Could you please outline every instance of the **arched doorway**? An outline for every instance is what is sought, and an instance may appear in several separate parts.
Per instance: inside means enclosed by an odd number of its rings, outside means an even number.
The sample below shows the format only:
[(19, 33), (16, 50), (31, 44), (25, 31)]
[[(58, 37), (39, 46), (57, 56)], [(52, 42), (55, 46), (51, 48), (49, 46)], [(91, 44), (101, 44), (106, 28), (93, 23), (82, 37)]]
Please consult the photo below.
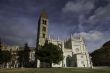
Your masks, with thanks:
[(71, 67), (71, 56), (67, 56), (66, 61), (66, 65), (67, 67)]

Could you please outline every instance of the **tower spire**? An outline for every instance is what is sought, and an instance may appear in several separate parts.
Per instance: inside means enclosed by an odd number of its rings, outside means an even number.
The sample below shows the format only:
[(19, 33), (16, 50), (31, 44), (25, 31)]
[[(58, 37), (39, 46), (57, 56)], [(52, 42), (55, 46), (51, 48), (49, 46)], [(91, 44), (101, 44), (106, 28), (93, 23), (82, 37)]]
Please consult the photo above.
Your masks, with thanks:
[(48, 16), (46, 10), (43, 9), (41, 12), (40, 16), (41, 18), (45, 18), (48, 19)]

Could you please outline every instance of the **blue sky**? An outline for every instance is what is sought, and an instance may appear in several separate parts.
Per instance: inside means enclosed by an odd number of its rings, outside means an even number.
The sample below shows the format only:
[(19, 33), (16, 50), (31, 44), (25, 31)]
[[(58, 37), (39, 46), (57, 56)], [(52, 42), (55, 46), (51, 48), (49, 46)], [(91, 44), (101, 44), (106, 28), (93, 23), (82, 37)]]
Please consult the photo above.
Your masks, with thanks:
[(37, 26), (39, 15), (42, 9), (44, 9), (47, 11), (49, 18), (49, 34), (54, 38), (58, 36), (62, 40), (66, 39), (66, 38), (71, 36), (69, 35), (76, 35), (80, 34), (85, 38), (86, 44), (90, 52), (94, 51), (96, 49), (100, 48), (103, 43), (110, 40), (110, 0), (0, 0), (0, 36), (4, 42), (5, 43), (9, 45), (18, 45), (23, 46), (24, 43), (28, 42), (30, 46), (35, 46), (36, 39), (37, 35)]

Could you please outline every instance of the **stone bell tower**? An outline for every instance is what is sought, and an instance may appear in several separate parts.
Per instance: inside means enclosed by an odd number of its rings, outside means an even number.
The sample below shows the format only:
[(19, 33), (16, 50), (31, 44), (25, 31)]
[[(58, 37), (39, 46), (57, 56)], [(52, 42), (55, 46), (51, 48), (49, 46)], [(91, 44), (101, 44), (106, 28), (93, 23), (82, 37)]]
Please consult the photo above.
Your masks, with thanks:
[(36, 46), (39, 50), (38, 46), (39, 47), (40, 45), (44, 45), (45, 42), (48, 37), (48, 16), (46, 12), (44, 11), (46, 10), (43, 10), (40, 15), (38, 23), (38, 27), (37, 36), (37, 41)]
[[(35, 54), (39, 51), (40, 48), (39, 47), (44, 45), (46, 40), (48, 37), (48, 16), (45, 10), (43, 10), (40, 15), (38, 22), (37, 36), (36, 49), (36, 53)], [(37, 59), (37, 55), (35, 55), (35, 63), (35, 67), (40, 67), (41, 66), (40, 63), (41, 65), (40, 60)]]

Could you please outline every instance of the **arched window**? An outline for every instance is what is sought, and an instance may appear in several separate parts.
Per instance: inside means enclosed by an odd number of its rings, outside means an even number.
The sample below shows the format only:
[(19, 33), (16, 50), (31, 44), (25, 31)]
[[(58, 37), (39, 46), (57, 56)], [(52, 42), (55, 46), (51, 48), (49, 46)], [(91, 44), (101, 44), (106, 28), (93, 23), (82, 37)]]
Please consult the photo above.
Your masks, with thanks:
[(71, 67), (71, 59), (72, 61), (71, 56), (67, 56), (66, 61), (66, 65), (67, 67)]
[(46, 20), (45, 20), (43, 20), (43, 24), (45, 24), (46, 26), (47, 22)]

